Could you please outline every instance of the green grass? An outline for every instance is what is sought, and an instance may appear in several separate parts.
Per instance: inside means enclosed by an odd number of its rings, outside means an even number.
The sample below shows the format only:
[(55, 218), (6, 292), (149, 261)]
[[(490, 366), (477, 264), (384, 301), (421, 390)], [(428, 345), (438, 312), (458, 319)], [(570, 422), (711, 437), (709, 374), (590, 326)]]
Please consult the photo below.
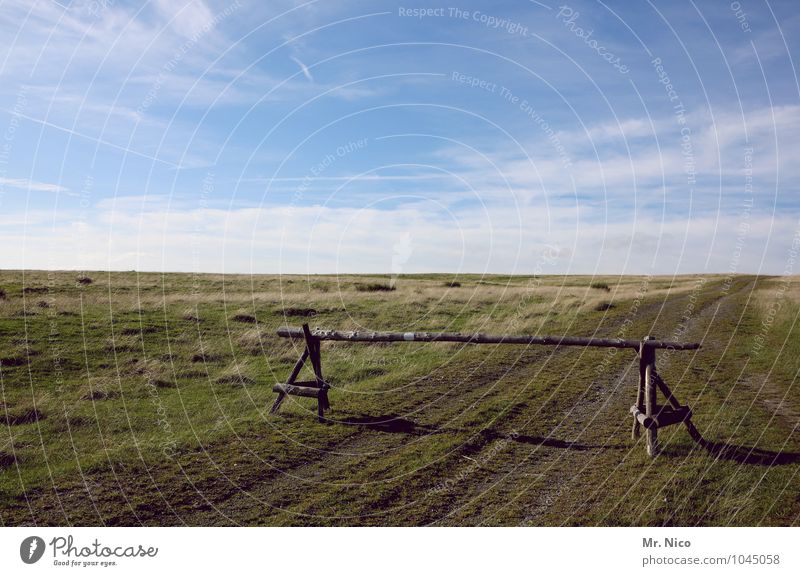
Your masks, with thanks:
[[(2, 271), (0, 279), (0, 451), (0, 524), (75, 524), (418, 525), (422, 524), (579, 525), (796, 525), (800, 508), (797, 371), (799, 359), (797, 279), (737, 277), (728, 291), (722, 277), (651, 278), (642, 292), (643, 278), (459, 276), (460, 289), (452, 291), (448, 275), (400, 276), (389, 291), (361, 289), (366, 286), (390, 286), (385, 276), (300, 277), (111, 273), (55, 273)], [(629, 408), (635, 395), (635, 357), (629, 352), (592, 349), (409, 343), (385, 344), (322, 343), (324, 377), (331, 383), (332, 424), (316, 423), (314, 400), (289, 398), (277, 415), (269, 415), (273, 384), (285, 380), (303, 345), (276, 337), (277, 327), (305, 323), (322, 328), (410, 331), (469, 331), (639, 338), (646, 335), (704, 342), (699, 352), (661, 352), (657, 365), (679, 398), (693, 408), (695, 423), (709, 441), (730, 446), (714, 453), (695, 445), (680, 426), (662, 430), (663, 455), (652, 461), (630, 437)]]
[(355, 289), (360, 292), (388, 292), (393, 291), (397, 288), (392, 284), (376, 283), (369, 283), (367, 284), (356, 284)]

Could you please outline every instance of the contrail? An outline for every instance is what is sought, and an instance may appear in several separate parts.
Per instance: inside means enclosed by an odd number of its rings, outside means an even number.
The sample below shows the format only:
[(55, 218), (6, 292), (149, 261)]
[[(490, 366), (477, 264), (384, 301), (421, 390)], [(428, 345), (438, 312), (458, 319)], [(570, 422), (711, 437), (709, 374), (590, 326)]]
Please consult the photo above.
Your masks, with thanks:
[(297, 58), (293, 56), (289, 57), (300, 67), (304, 75), (309, 81), (314, 82), (313, 76), (311, 74), (307, 66), (301, 61)]

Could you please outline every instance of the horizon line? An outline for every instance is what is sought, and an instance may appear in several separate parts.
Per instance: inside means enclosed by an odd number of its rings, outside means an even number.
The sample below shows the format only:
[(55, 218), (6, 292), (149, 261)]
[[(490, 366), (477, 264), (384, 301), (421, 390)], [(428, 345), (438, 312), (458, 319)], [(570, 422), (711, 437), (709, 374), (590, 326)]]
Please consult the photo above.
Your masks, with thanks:
[(182, 271), (178, 270), (167, 271), (131, 269), (127, 270), (66, 268), (62, 269), (35, 268), (29, 269), (12, 269), (0, 268), (0, 273), (11, 272), (24, 273), (47, 272), (60, 273), (147, 274), (219, 275), (238, 276), (327, 276), (331, 277), (350, 276), (385, 276), (391, 278), (397, 278), (426, 275), (449, 276), (474, 276), (547, 277), (570, 276), (590, 276), (594, 277), (607, 276), (648, 277), (707, 276), (734, 277), (740, 276), (775, 277), (787, 277), (800, 276), (800, 273), (793, 274), (755, 272), (691, 272), (669, 273), (610, 273), (600, 272), (596, 273), (586, 272), (555, 273), (541, 274), (534, 273), (482, 272), (410, 272), (402, 273), (380, 272), (249, 272)]

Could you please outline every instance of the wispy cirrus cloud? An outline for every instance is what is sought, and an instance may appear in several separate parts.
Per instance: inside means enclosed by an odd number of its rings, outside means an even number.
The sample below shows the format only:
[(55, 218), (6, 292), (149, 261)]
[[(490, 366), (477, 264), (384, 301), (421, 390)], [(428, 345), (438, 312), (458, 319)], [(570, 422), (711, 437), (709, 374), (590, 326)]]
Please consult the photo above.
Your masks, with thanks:
[(34, 192), (60, 193), (71, 194), (69, 189), (58, 184), (39, 182), (23, 178), (10, 178), (0, 177), (0, 189), (5, 187)]

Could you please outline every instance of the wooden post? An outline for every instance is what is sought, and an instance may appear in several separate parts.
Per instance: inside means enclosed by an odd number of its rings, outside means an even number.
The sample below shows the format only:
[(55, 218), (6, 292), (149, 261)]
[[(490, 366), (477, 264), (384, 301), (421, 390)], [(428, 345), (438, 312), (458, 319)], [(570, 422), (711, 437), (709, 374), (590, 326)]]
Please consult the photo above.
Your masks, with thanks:
[[(636, 401), (634, 406), (638, 412), (644, 413), (644, 391), (645, 373), (643, 361), (644, 353), (644, 346), (641, 342), (638, 353), (639, 363), (639, 376), (638, 381)], [(632, 439), (635, 440), (639, 438), (640, 434), (640, 423), (634, 415), (632, 433)]]
[[(656, 417), (657, 413), (657, 387), (655, 379), (655, 348), (648, 346), (643, 341), (642, 348), (642, 362), (645, 367), (645, 412), (648, 417), (652, 419)], [(658, 454), (658, 432), (657, 427), (647, 429), (647, 451), (649, 456), (654, 457)]]
[[(635, 407), (640, 413), (645, 413), (645, 389), (646, 373), (645, 352), (645, 348), (644, 341), (639, 343), (638, 355), (639, 361), (639, 375), (637, 393), (637, 397)], [(635, 440), (639, 438), (640, 434), (640, 422), (634, 417), (632, 433), (632, 439)], [(643, 339), (649, 341), (655, 338), (651, 336), (648, 336)]]
[(317, 396), (318, 404), (318, 418), (319, 422), (325, 422), (324, 413), (324, 409), (330, 409), (330, 405), (327, 396), (327, 384), (324, 382), (321, 365), (320, 340), (312, 335), (310, 330), (308, 324), (303, 324), (302, 328), (310, 354), (310, 358), (315, 377), (320, 389), (319, 395)]

